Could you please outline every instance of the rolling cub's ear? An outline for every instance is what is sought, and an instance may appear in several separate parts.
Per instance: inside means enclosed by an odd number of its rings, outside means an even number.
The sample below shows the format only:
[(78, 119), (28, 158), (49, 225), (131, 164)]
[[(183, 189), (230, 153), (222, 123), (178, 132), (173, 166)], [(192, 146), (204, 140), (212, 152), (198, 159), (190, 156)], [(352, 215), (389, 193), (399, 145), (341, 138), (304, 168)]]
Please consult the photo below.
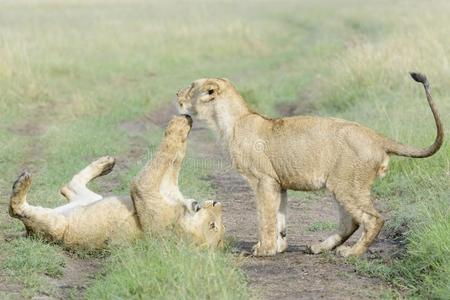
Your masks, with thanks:
[(220, 92), (220, 87), (215, 81), (209, 80), (204, 85), (204, 93), (207, 95), (201, 99), (204, 102), (208, 102), (213, 100), (217, 97)]

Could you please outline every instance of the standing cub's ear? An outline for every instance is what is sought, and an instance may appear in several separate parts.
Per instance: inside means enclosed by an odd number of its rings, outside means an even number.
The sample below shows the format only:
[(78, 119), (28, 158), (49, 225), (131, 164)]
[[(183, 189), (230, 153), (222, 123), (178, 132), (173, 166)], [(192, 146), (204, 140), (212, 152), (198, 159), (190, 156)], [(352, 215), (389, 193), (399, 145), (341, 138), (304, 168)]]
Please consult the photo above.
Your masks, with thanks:
[(220, 92), (220, 87), (217, 83), (217, 82), (210, 80), (208, 80), (204, 85), (204, 90), (203, 94), (206, 96), (201, 97), (201, 101), (206, 102), (212, 101), (213, 100), (217, 97)]

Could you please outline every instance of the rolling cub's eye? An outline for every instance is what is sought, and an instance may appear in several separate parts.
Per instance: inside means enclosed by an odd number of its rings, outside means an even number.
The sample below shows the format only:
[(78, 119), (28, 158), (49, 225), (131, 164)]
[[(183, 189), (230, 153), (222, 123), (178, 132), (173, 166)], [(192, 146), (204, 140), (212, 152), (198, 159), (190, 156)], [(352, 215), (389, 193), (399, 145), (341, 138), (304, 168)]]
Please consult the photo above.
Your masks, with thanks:
[(215, 222), (210, 222), (209, 225), (209, 229), (212, 230), (216, 228), (216, 226)]
[(215, 92), (214, 91), (213, 89), (209, 89), (208, 92), (209, 95), (211, 95)]

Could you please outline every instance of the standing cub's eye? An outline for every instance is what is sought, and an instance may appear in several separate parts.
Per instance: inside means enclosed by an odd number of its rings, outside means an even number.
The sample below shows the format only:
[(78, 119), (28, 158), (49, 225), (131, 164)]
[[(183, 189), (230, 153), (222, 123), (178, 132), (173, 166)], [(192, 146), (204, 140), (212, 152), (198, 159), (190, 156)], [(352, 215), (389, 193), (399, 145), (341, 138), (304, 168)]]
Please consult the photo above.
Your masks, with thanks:
[(216, 226), (215, 222), (210, 222), (209, 225), (209, 229), (212, 230), (216, 228)]
[(213, 89), (209, 89), (208, 92), (209, 95), (211, 95), (215, 92), (214, 91)]

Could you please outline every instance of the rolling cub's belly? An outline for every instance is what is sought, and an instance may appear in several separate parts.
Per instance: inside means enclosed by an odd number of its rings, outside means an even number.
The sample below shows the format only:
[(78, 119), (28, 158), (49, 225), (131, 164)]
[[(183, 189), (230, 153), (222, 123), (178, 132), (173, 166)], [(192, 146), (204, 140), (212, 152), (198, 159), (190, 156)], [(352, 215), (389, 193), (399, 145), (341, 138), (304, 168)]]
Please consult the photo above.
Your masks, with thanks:
[(137, 217), (131, 199), (127, 198), (110, 197), (101, 200), (90, 205), (76, 208), (67, 216), (68, 220), (68, 227), (64, 236), (64, 244), (69, 247), (94, 248), (102, 248), (109, 242), (117, 242), (135, 239), (140, 233), (140, 229)]

